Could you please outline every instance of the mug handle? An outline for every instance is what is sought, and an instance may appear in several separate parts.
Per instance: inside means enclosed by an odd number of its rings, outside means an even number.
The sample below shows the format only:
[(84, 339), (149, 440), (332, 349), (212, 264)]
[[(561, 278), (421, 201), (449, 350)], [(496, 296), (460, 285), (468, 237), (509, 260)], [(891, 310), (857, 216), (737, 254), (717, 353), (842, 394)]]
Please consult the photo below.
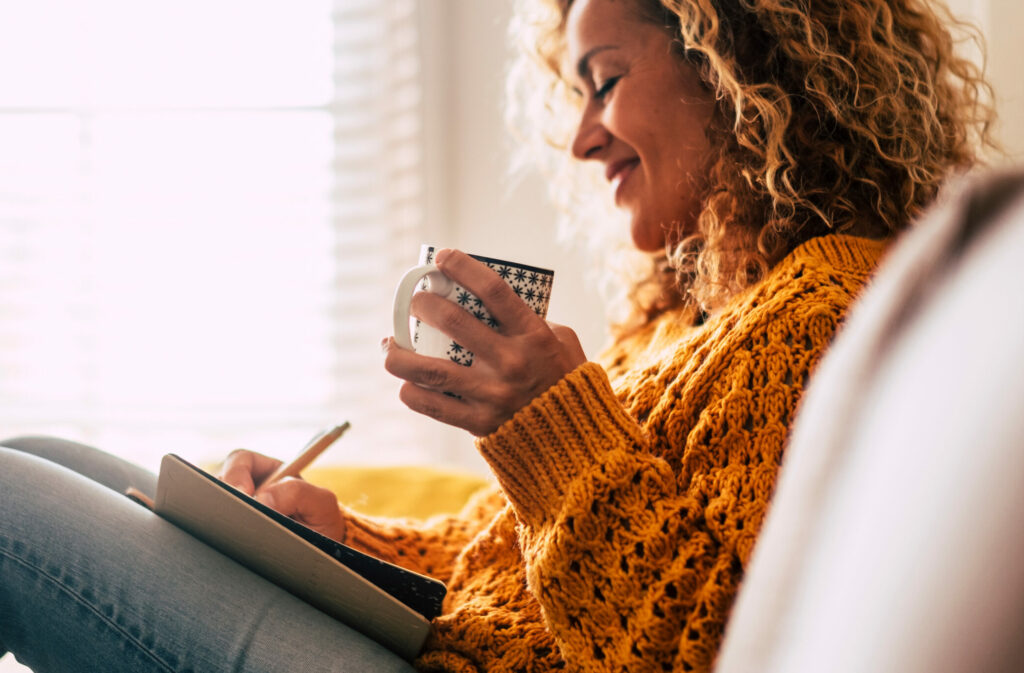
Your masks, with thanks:
[(422, 278), (426, 276), (428, 280), (427, 290), (436, 294), (445, 295), (453, 288), (454, 282), (438, 270), (434, 264), (425, 264), (408, 270), (399, 282), (396, 288), (393, 305), (393, 327), (395, 340), (399, 347), (409, 350), (414, 350), (409, 327), (409, 313), (411, 299), (417, 286)]

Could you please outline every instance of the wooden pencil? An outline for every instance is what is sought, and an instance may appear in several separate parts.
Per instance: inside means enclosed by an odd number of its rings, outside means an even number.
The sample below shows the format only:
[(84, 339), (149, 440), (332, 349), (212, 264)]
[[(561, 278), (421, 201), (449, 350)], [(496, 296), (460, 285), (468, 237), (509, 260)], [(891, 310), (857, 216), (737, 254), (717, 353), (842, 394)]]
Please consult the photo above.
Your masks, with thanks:
[(312, 441), (291, 461), (283, 464), (260, 484), (260, 489), (288, 477), (298, 477), (300, 473), (349, 429), (350, 423), (346, 421), (319, 435)]

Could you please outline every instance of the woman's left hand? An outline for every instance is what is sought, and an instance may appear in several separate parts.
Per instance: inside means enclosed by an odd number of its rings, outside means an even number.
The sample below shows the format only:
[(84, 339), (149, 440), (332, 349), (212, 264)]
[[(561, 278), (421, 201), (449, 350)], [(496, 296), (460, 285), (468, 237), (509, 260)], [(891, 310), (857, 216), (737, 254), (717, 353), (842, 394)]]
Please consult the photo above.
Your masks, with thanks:
[(437, 295), (427, 292), (415, 293), (411, 303), (411, 314), (449, 336), (474, 354), (473, 366), (466, 367), (447, 360), (425, 356), (401, 348), (389, 337), (383, 343), (386, 370), (405, 381), (400, 391), (400, 399), (411, 409), (451, 425), (463, 428), (477, 436), (489, 435), (519, 410), (587, 360), (576, 335), (570, 328), (549, 323), (537, 316), (501, 277), (482, 263), (459, 251), (440, 250), (434, 261), (442, 273), (480, 298), (498, 324), (497, 331), (481, 322), (463, 308)]

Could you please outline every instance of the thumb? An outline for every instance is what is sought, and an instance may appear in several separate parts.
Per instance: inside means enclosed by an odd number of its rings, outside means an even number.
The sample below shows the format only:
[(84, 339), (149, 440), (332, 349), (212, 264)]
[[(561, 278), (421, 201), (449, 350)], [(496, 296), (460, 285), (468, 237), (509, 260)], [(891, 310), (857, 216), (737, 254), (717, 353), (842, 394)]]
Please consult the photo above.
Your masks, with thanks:
[(269, 508), (277, 510), (276, 500), (273, 494), (268, 489), (257, 493), (253, 496), (256, 501), (259, 502)]
[(574, 330), (566, 326), (560, 324), (548, 322), (549, 327), (556, 338), (562, 345), (565, 350), (576, 364), (580, 364), (587, 359), (577, 334)]

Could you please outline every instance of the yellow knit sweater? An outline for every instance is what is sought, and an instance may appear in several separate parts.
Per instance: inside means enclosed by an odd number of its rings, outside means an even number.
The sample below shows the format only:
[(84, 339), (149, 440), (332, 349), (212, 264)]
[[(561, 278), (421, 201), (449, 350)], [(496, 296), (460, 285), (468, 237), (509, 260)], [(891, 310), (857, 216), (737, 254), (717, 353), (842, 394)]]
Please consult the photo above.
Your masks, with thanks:
[(442, 579), (450, 587), (444, 608), (416, 665), (423, 671), (481, 672), (486, 671), (710, 671), (727, 618), (772, 493), (788, 430), (807, 378), (833, 336), (841, 318), (877, 263), (883, 243), (834, 234), (805, 243), (774, 268), (769, 276), (699, 328), (679, 324), (679, 316), (669, 313), (610, 349), (599, 364), (585, 363), (477, 445), (502, 488), (475, 498), (459, 516), (437, 518), (420, 525), (354, 516), (345, 541), (396, 563)]

